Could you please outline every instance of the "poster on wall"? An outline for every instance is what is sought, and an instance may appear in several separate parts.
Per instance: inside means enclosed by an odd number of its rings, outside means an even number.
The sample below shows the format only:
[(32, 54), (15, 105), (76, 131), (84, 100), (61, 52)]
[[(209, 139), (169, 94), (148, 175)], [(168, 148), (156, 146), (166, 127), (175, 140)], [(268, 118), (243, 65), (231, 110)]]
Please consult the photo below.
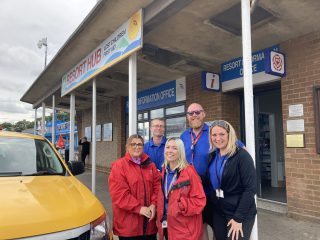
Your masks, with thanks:
[(113, 136), (112, 129), (112, 123), (105, 123), (103, 126), (103, 141), (112, 141), (112, 134)]
[(87, 137), (87, 139), (90, 143), (91, 141), (91, 126), (87, 127), (85, 127), (85, 137)]
[(101, 127), (103, 126), (99, 125), (96, 125), (96, 141), (101, 141)]

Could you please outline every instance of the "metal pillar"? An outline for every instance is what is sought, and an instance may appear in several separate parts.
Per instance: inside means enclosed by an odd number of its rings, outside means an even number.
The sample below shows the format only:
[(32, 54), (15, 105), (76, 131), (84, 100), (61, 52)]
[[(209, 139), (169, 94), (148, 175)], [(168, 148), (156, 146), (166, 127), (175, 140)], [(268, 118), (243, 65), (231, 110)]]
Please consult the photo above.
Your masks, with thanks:
[(137, 55), (135, 51), (129, 58), (129, 104), (128, 109), (129, 107), (129, 136), (137, 133)]
[(74, 159), (74, 135), (75, 117), (75, 94), (73, 93), (71, 93), (70, 98), (70, 128), (69, 145), (69, 161), (73, 161)]
[(55, 109), (55, 95), (53, 95), (52, 98), (52, 112), (53, 110), (52, 115), (52, 144), (55, 145), (55, 122), (56, 124), (55, 120), (56, 116)]
[(46, 103), (42, 102), (42, 113), (41, 128), (41, 135), (44, 136), (45, 134), (45, 104)]
[(96, 176), (96, 80), (94, 77), (92, 87), (92, 140), (91, 138), (92, 144), (92, 190), (93, 194), (95, 194)]
[[(245, 116), (246, 141), (246, 147), (251, 155), (253, 159), (255, 165), (255, 150), (254, 117), (253, 92), (252, 77), (252, 60), (251, 37), (251, 30), (250, 7), (250, 1), (246, 0), (241, 0), (242, 25), (242, 37), (243, 59), (243, 68), (244, 90)], [(257, 216), (253, 227), (250, 239), (253, 240), (258, 240), (257, 221)]]
[(34, 135), (38, 134), (37, 133), (37, 108), (35, 108), (35, 114), (34, 127)]

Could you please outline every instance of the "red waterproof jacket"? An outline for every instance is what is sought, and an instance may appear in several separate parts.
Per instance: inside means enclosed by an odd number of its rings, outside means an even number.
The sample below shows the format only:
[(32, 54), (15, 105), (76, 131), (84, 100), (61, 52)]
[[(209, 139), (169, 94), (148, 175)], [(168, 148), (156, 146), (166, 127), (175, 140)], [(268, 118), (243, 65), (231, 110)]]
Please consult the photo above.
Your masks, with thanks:
[(126, 237), (135, 236), (149, 235), (157, 233), (156, 223), (155, 219), (151, 221), (143, 216), (139, 214), (141, 207), (145, 206), (149, 207), (153, 203), (156, 207), (157, 196), (160, 186), (160, 175), (154, 163), (149, 158), (149, 156), (143, 153), (141, 157), (141, 166), (133, 162), (130, 155), (127, 152), (126, 155), (113, 163), (110, 175), (108, 181), (112, 203), (113, 215), (113, 230), (115, 235)]
[[(206, 203), (206, 198), (200, 178), (195, 170), (193, 166), (189, 165), (186, 169), (181, 170), (175, 183), (172, 187), (168, 197), (167, 221), (168, 229), (168, 238), (171, 240), (201, 240), (203, 228), (202, 213), (203, 209)], [(157, 214), (157, 222), (160, 240), (163, 240), (163, 231), (161, 223), (162, 221), (164, 210), (164, 197), (163, 184), (165, 176), (165, 170), (163, 169), (161, 174), (162, 184), (162, 191), (159, 191), (158, 195)]]

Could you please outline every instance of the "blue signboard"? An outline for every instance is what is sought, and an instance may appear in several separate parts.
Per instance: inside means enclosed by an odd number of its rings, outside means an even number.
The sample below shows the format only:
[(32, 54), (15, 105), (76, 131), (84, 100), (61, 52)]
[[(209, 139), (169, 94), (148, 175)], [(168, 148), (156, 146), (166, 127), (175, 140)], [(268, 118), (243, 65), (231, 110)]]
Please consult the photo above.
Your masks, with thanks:
[[(161, 85), (156, 87), (141, 91), (137, 93), (137, 111), (142, 110), (159, 107), (165, 105), (174, 103), (185, 100), (186, 89), (185, 86), (185, 78), (174, 80)], [(126, 112), (128, 112), (128, 97), (126, 97)]]
[(219, 74), (205, 71), (202, 71), (201, 76), (202, 82), (202, 89), (210, 91), (220, 91), (221, 87), (220, 76)]
[[(240, 57), (227, 62), (226, 62), (221, 65), (221, 82), (224, 82), (239, 78), (243, 76), (243, 68), (242, 57)], [(271, 50), (275, 51), (279, 51), (279, 45), (276, 45), (269, 48), (252, 53), (252, 72), (253, 74), (266, 71), (265, 70), (265, 56), (269, 53), (267, 52)]]
[[(63, 121), (59, 121), (55, 123), (57, 124), (56, 125), (55, 130), (56, 135), (65, 134), (69, 134), (70, 132), (70, 124), (69, 120), (68, 122)], [(46, 136), (51, 134), (52, 132), (52, 122), (48, 122), (46, 125), (47, 133), (46, 131)], [(74, 130), (76, 133), (77, 131), (77, 126), (75, 123)]]

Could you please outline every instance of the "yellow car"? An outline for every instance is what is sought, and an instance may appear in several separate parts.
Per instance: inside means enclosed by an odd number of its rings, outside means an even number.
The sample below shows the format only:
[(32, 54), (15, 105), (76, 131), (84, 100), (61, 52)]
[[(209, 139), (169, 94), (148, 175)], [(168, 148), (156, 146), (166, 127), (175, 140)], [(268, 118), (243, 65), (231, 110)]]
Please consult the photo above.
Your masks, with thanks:
[(83, 173), (84, 169), (82, 162), (72, 161), (69, 165), (69, 169), (65, 164), (63, 160), (52, 146), (45, 138), (38, 136), (0, 131), (0, 239), (50, 239), (54, 240), (65, 239), (111, 239), (110, 223), (103, 206), (95, 196), (80, 182), (73, 175)]

